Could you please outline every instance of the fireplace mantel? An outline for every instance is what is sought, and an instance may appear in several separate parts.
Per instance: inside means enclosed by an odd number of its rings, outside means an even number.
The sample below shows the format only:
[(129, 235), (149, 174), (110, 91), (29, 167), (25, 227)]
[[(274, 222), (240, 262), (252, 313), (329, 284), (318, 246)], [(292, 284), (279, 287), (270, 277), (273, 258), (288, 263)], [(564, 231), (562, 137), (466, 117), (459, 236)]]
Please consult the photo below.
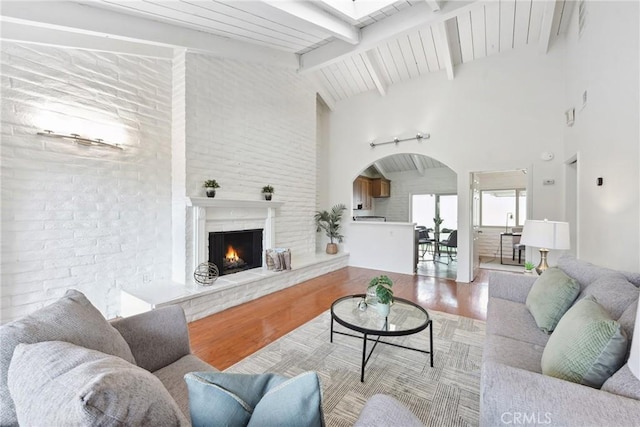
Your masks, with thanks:
[(285, 202), (260, 200), (232, 199), (220, 199), (204, 197), (187, 197), (187, 206), (219, 208), (280, 208)]
[(263, 228), (263, 248), (268, 249), (273, 248), (275, 244), (275, 223), (276, 209), (284, 205), (284, 202), (242, 199), (231, 199), (200, 197), (187, 197), (186, 204), (193, 209), (192, 242), (193, 242), (190, 266), (190, 270), (194, 271), (200, 263), (208, 261), (208, 233), (212, 231), (228, 231), (251, 228)]

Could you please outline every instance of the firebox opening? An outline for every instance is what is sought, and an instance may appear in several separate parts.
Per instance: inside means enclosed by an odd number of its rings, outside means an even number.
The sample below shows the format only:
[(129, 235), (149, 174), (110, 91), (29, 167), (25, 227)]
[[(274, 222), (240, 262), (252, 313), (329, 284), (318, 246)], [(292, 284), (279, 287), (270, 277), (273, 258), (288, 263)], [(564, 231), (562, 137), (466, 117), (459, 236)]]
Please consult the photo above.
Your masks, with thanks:
[(263, 229), (255, 229), (251, 230), (247, 230), (224, 232), (213, 232), (209, 233), (209, 261), (217, 265), (221, 275), (232, 274), (245, 270), (262, 266), (262, 241)]

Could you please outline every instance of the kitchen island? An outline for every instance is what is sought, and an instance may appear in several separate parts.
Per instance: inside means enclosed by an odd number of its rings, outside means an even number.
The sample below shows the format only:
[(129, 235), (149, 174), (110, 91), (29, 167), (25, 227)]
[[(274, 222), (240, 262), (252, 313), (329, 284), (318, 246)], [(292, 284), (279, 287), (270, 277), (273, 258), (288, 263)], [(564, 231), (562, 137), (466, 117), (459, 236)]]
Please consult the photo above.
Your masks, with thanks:
[(351, 221), (345, 224), (345, 246), (350, 254), (349, 265), (357, 267), (367, 268), (407, 274), (414, 274), (415, 262), (415, 223), (402, 222)]

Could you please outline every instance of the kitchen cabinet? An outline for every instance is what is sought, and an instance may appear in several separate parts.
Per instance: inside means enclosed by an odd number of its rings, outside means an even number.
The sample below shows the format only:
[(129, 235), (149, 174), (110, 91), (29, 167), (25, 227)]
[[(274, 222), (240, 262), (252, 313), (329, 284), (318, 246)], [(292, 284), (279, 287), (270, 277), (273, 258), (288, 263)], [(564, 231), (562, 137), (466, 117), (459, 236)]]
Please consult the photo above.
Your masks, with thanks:
[(357, 210), (360, 204), (362, 210), (372, 210), (372, 183), (371, 179), (363, 176), (359, 176), (353, 183), (353, 208)]
[(390, 197), (390, 180), (383, 178), (377, 178), (372, 180), (371, 179), (372, 191), (372, 197), (377, 198), (386, 198)]

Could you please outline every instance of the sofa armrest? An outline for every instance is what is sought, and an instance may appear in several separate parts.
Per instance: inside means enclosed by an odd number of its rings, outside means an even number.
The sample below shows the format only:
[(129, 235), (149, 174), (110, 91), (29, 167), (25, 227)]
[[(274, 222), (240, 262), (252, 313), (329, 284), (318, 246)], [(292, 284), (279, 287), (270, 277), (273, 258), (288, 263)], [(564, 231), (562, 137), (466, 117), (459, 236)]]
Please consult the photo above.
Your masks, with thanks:
[(500, 272), (491, 272), (489, 277), (488, 286), (488, 293), (489, 297), (499, 298), (521, 303), (525, 303), (528, 294), (537, 277), (528, 275)]
[(161, 308), (129, 317), (115, 320), (111, 323), (121, 334), (127, 342), (132, 352), (138, 366), (152, 372), (169, 365), (184, 356), (190, 354), (190, 348), (188, 328), (183, 309), (176, 305)]
[(557, 425), (566, 426), (616, 426), (637, 425), (640, 411), (640, 401), (563, 380), (485, 360), (482, 367), (481, 388), (481, 426), (518, 425), (534, 425), (543, 424), (553, 426)]

